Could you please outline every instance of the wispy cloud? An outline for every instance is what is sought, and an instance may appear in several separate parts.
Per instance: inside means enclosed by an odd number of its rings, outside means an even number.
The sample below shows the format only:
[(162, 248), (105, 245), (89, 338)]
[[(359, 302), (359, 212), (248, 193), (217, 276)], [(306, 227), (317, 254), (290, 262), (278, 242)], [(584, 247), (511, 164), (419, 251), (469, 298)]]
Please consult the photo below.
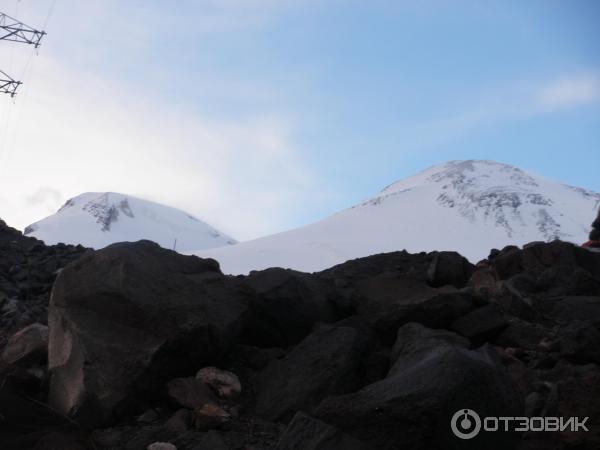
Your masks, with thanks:
[(562, 78), (544, 87), (539, 94), (539, 102), (541, 106), (550, 110), (556, 110), (594, 103), (600, 101), (600, 76), (596, 74), (583, 74)]
[(406, 125), (404, 139), (411, 145), (417, 147), (434, 147), (472, 132), (512, 122), (560, 113), (576, 108), (600, 103), (600, 76), (595, 72), (585, 72), (564, 75), (555, 79), (533, 82), (517, 82), (496, 86), (479, 95), (471, 93), (465, 96), (465, 107), (452, 113), (419, 123)]
[(14, 226), (22, 227), (48, 214), (48, 205), (54, 201), (59, 190), (66, 198), (87, 191), (116, 191), (136, 195), (182, 208), (208, 221), (239, 239), (254, 237), (291, 226), (288, 220), (296, 205), (315, 188), (310, 170), (301, 159), (293, 140), (294, 126), (284, 115), (259, 112), (244, 118), (214, 118), (182, 106), (168, 108), (160, 99), (137, 92), (133, 86), (116, 84), (96, 74), (78, 71), (43, 56), (37, 62), (39, 75), (32, 79), (35, 88), (32, 94), (15, 105), (9, 128), (7, 151), (0, 163), (0, 191), (13, 194), (0, 201), (0, 216)]
[(46, 186), (39, 187), (32, 193), (26, 197), (26, 203), (33, 206), (42, 204), (46, 205), (50, 208), (50, 212), (54, 212), (63, 200), (63, 197), (60, 191)]

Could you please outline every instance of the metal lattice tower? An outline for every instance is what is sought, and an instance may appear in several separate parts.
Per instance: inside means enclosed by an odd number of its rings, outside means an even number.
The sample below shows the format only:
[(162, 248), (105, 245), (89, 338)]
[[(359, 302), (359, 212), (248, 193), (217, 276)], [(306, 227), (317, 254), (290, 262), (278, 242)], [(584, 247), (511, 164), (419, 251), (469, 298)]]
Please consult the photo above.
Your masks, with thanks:
[(46, 33), (35, 29), (5, 14), (0, 13), (0, 40), (5, 40), (30, 44), (34, 45), (35, 48), (39, 47), (41, 40)]
[(14, 97), (17, 89), (20, 84), (23, 84), (19, 81), (16, 81), (4, 72), (0, 70), (0, 93), (4, 93), (8, 94), (12, 97)]
[[(5, 14), (0, 13), (0, 40), (24, 43), (32, 45), (36, 48), (40, 46), (42, 38), (47, 32), (37, 30)], [(15, 80), (4, 72), (0, 70), (0, 93), (6, 93), (14, 97), (17, 89), (22, 82)]]

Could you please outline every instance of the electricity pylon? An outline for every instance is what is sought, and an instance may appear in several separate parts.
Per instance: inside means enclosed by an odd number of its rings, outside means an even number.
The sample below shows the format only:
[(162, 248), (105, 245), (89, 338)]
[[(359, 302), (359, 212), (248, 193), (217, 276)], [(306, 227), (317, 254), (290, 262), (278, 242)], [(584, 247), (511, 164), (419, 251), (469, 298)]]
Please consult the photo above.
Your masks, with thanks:
[(0, 40), (5, 40), (30, 44), (34, 45), (35, 48), (39, 47), (41, 40), (46, 33), (46, 32), (37, 30), (5, 14), (0, 13)]
[(16, 93), (16, 90), (21, 83), (21, 82), (13, 79), (8, 75), (4, 72), (0, 70), (0, 93), (4, 93), (8, 94), (12, 97), (14, 97)]
[[(40, 46), (42, 38), (47, 32), (37, 30), (5, 14), (0, 13), (0, 40), (24, 43), (32, 45), (36, 48)], [(15, 80), (4, 72), (0, 70), (0, 93), (6, 93), (14, 97), (18, 86), (23, 83)]]

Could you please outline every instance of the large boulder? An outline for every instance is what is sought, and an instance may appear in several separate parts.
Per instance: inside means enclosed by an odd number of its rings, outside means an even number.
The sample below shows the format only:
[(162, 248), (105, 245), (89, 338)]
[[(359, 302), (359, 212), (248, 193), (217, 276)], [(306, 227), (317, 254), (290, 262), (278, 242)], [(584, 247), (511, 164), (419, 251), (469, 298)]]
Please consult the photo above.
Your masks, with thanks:
[[(581, 296), (551, 297), (540, 299), (537, 303), (538, 307), (546, 316), (551, 317), (558, 321), (570, 321), (579, 320), (587, 322), (600, 329), (600, 295), (595, 296)], [(600, 294), (600, 289), (597, 293)]]
[(57, 411), (73, 417), (86, 426), (100, 425), (132, 412), (140, 401), (160, 392), (168, 379), (193, 373), (200, 367), (210, 364), (243, 330), (248, 311), (246, 297), (230, 278), (223, 276), (216, 261), (180, 255), (147, 240), (134, 243), (119, 243), (87, 255), (64, 269), (55, 283), (49, 309), (49, 368), (52, 374), (49, 398), (50, 403)]
[(473, 343), (478, 345), (491, 340), (508, 326), (508, 322), (501, 309), (497, 304), (490, 304), (474, 310), (453, 322), (451, 326), (452, 330), (470, 339)]
[[(527, 272), (539, 275), (548, 270), (554, 275), (565, 275), (580, 268), (597, 278), (600, 277), (600, 255), (588, 251), (573, 244), (556, 240), (550, 243), (536, 242), (525, 245), (522, 249), (512, 246), (507, 247), (489, 258), (491, 265), (501, 279), (507, 279), (521, 272)], [(552, 277), (547, 277), (547, 283), (553, 283)], [(563, 281), (568, 281), (568, 278), (560, 277)]]
[(450, 432), (450, 420), (456, 412), (466, 408), (474, 410), (481, 416), (516, 416), (522, 413), (521, 403), (514, 386), (494, 349), (488, 346), (475, 350), (469, 350), (465, 347), (466, 341), (451, 333), (429, 332), (419, 325), (407, 324), (399, 331), (394, 353), (396, 358), (389, 375), (385, 379), (369, 385), (354, 393), (326, 398), (315, 412), (316, 417), (346, 432), (378, 449), (394, 450), (400, 448), (423, 449), (502, 449), (513, 448), (516, 436), (506, 433), (481, 433), (475, 438), (469, 441), (460, 440)]
[(489, 267), (478, 269), (471, 278), (469, 285), (479, 292), (487, 291), (489, 299), (499, 304), (505, 312), (530, 322), (540, 322), (549, 319), (555, 322), (578, 320), (587, 321), (599, 328), (600, 300), (600, 254), (560, 241), (555, 241), (550, 243), (533, 243), (525, 245), (522, 250), (516, 247), (508, 247), (490, 256)]
[(247, 336), (251, 343), (265, 347), (286, 347), (296, 344), (310, 333), (316, 322), (334, 322), (336, 318), (335, 304), (332, 298), (332, 291), (328, 285), (312, 275), (287, 269), (272, 268), (252, 273), (243, 281), (243, 285), (252, 292), (252, 318), (248, 329)]
[(423, 281), (416, 280), (411, 277), (392, 277), (382, 275), (357, 281), (356, 294), (359, 298), (357, 309), (358, 314), (366, 318), (384, 342), (390, 344), (394, 342), (396, 330), (401, 326), (409, 322), (417, 322), (430, 327), (437, 328), (447, 327), (455, 320), (464, 315), (480, 304), (479, 300), (469, 289), (459, 290), (451, 286), (436, 288), (430, 287)]
[(335, 299), (339, 309), (346, 312), (350, 315), (354, 314), (358, 305), (361, 301), (360, 294), (357, 290), (357, 286), (360, 282), (371, 278), (383, 276), (389, 278), (410, 278), (422, 284), (428, 283), (428, 271), (434, 258), (434, 253), (411, 254), (405, 251), (400, 251), (373, 255), (348, 261), (320, 272), (315, 275), (334, 287), (337, 294)]
[(388, 375), (396, 374), (408, 369), (422, 360), (445, 351), (451, 347), (457, 347), (468, 349), (470, 344), (468, 339), (446, 330), (438, 329), (431, 329), (417, 323), (408, 323), (400, 328), (397, 333), (397, 338), (390, 355), (391, 367)]
[(446, 252), (435, 252), (434, 256), (427, 273), (427, 279), (430, 286), (439, 287), (447, 285), (451, 285), (457, 288), (464, 288), (475, 270), (475, 266), (462, 256), (456, 252), (444, 251)]
[(257, 393), (256, 402), (256, 411), (258, 415), (272, 421), (289, 421), (296, 411), (302, 410), (310, 413), (326, 396), (351, 392), (361, 387), (366, 369), (363, 365), (366, 354), (371, 347), (369, 337), (358, 327), (342, 323), (338, 325), (323, 325), (292, 349), (286, 357), (280, 360), (274, 360), (262, 371), (256, 377), (255, 389)]

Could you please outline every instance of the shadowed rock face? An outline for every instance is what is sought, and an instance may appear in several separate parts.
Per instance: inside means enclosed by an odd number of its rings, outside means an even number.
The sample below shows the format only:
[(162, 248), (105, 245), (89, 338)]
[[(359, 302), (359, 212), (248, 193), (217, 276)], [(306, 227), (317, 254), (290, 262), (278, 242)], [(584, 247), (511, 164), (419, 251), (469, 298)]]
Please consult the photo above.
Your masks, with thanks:
[[(530, 450), (596, 448), (600, 442), (600, 428), (592, 422), (589, 433), (544, 433), (525, 436), (487, 433), (467, 442), (457, 440), (449, 431), (450, 418), (458, 409), (471, 408), (483, 416), (559, 416), (600, 417), (600, 255), (564, 242), (540, 243), (497, 251), (475, 268), (453, 253), (410, 254), (398, 252), (357, 259), (313, 275), (275, 268), (238, 277), (224, 276), (215, 261), (180, 255), (146, 242), (117, 244), (100, 251), (88, 253), (62, 270), (55, 283), (49, 313), (50, 402), (62, 415), (44, 406), (48, 381), (40, 338), (26, 325), (41, 321), (36, 313), (21, 321), (22, 326), (8, 333), (12, 347), (6, 353), (12, 363), (0, 362), (0, 448), (40, 449), (43, 442), (60, 442), (61, 448), (104, 449), (143, 449), (156, 442), (170, 442), (180, 450), (253, 448), (306, 450), (474, 448)], [(0, 235), (0, 266), (17, 263), (34, 272), (68, 247), (46, 247), (10, 231)], [(0, 284), (0, 295), (22, 282), (19, 270), (9, 268)], [(19, 312), (29, 312), (30, 299), (18, 298)], [(2, 322), (14, 314), (10, 308), (0, 312)]]
[(332, 322), (336, 320), (334, 292), (326, 283), (311, 275), (300, 272), (278, 268), (272, 268), (258, 272), (253, 272), (244, 280), (244, 284), (252, 294), (252, 319), (249, 325), (247, 336), (248, 340), (258, 345), (285, 347), (296, 344), (309, 333), (316, 322)]
[(364, 371), (363, 363), (365, 353), (372, 349), (369, 334), (361, 332), (361, 328), (355, 328), (347, 324), (341, 323), (337, 325), (321, 327), (302, 341), (283, 359), (274, 361), (256, 376), (257, 397), (256, 402), (256, 413), (270, 420), (279, 421), (289, 421), (297, 411), (312, 412), (325, 397), (354, 391), (364, 384)]
[(398, 339), (393, 352), (393, 366), (387, 377), (354, 393), (324, 399), (316, 412), (317, 417), (353, 435), (377, 448), (393, 450), (401, 443), (409, 448), (476, 448), (499, 449), (512, 448), (516, 440), (515, 434), (503, 434), (496, 436), (481, 436), (458, 447), (456, 439), (449, 430), (449, 417), (462, 408), (469, 408), (483, 415), (510, 416), (521, 414), (522, 408), (514, 384), (504, 370), (496, 352), (488, 346), (475, 350), (467, 350), (468, 341), (450, 332), (437, 332), (416, 324), (407, 324), (398, 330)]
[(98, 425), (127, 412), (135, 397), (143, 396), (156, 391), (164, 379), (206, 364), (227, 348), (243, 329), (248, 306), (240, 290), (222, 275), (215, 261), (183, 256), (148, 241), (142, 241), (136, 244), (116, 244), (89, 255), (64, 270), (56, 281), (49, 309), (50, 338), (49, 347), (49, 367), (51, 371), (50, 402), (59, 412), (72, 415), (87, 425)]
[(27, 326), (36, 323), (47, 324), (47, 308), (51, 290), (58, 272), (64, 267), (81, 256), (87, 250), (80, 246), (73, 246), (61, 244), (53, 246), (47, 246), (42, 242), (34, 238), (24, 236), (17, 230), (8, 226), (0, 219), (0, 352), (11, 335)]
[(277, 450), (322, 450), (333, 449), (356, 450), (369, 450), (371, 447), (344, 433), (338, 429), (330, 425), (304, 413), (297, 413), (284, 432), (277, 446)]

